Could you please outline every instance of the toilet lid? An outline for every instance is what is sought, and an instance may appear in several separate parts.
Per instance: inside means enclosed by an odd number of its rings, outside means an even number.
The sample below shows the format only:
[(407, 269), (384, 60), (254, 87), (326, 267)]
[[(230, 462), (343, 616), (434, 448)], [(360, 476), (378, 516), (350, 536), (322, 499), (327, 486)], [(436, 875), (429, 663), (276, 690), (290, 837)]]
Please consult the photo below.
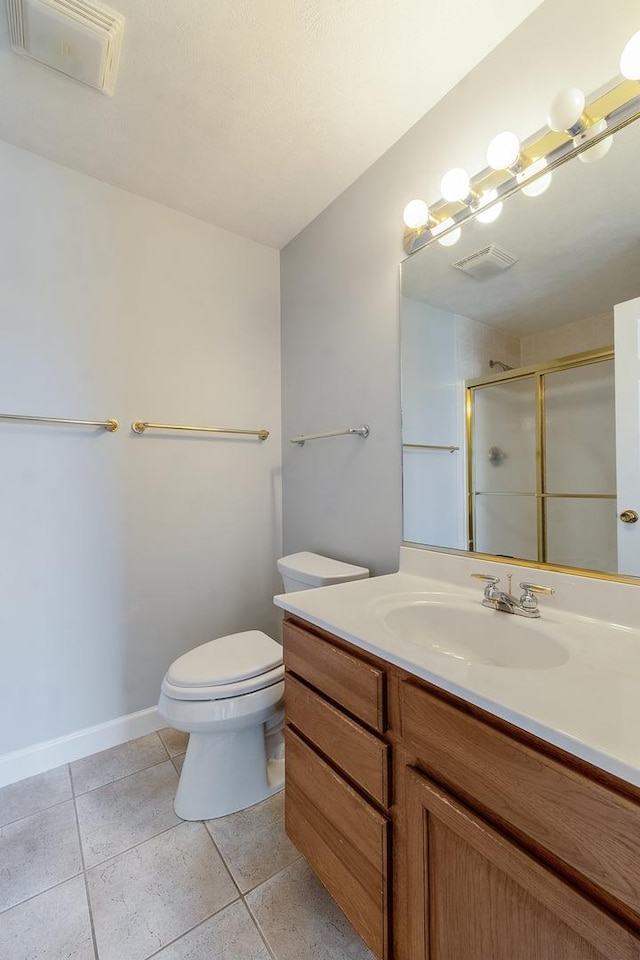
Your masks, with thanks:
[(196, 647), (173, 662), (168, 671), (166, 677), (170, 684), (176, 687), (208, 687), (231, 684), (250, 678), (254, 678), (273, 670), (282, 663), (282, 647), (267, 635), (259, 631), (248, 631), (221, 637)]
[(210, 701), (231, 699), (259, 692), (269, 687), (278, 686), (284, 689), (284, 664), (280, 663), (277, 667), (262, 674), (226, 684), (190, 686), (177, 685), (170, 682), (165, 675), (161, 685), (161, 691), (163, 695), (174, 700), (189, 701)]

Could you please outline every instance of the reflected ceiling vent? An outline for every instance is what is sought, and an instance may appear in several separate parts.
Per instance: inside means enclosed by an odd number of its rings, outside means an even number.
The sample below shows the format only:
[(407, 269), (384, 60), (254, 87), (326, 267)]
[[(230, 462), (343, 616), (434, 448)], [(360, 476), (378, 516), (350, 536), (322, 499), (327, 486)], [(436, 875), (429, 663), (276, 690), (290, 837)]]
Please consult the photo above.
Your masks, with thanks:
[(489, 245), (474, 253), (453, 263), (453, 267), (479, 280), (483, 280), (496, 275), (506, 270), (519, 260), (518, 258), (495, 243)]
[(121, 14), (102, 4), (85, 0), (7, 0), (10, 41), (14, 51), (108, 95), (113, 93), (118, 65), (125, 18)]

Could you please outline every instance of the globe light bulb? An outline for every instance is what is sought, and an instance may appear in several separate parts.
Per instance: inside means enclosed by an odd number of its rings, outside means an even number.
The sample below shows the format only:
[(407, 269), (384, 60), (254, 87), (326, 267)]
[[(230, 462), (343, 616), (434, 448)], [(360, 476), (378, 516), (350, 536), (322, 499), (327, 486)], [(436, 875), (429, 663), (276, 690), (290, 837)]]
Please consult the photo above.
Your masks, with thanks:
[(564, 131), (575, 137), (583, 130), (585, 126), (581, 118), (585, 108), (585, 97), (582, 91), (577, 88), (569, 88), (559, 92), (553, 101), (551, 105), (547, 121), (551, 130), (558, 132)]
[(457, 243), (460, 238), (461, 234), (461, 229), (462, 228), (458, 227), (450, 233), (443, 237), (438, 239), (438, 243), (446, 247), (451, 246)]
[(613, 137), (607, 137), (594, 146), (579, 154), (578, 155), (578, 159), (583, 163), (587, 164), (598, 161), (608, 153), (612, 145), (613, 141)]
[(624, 47), (620, 60), (620, 72), (626, 79), (633, 80), (640, 80), (640, 30), (632, 36)]
[[(612, 145), (613, 139), (611, 136), (603, 139), (593, 146), (578, 155), (578, 159), (582, 162), (587, 164), (598, 161), (608, 153)], [(592, 139), (596, 136), (605, 132), (608, 127), (607, 121), (603, 118), (592, 125), (578, 137), (574, 139), (574, 146), (578, 147)]]
[(529, 184), (524, 185), (522, 188), (522, 193), (529, 197), (535, 197), (544, 193), (550, 185), (552, 180), (552, 173), (548, 172)]
[[(480, 222), (486, 224), (491, 223), (498, 219), (502, 211), (503, 206), (502, 202), (496, 203), (487, 210), (483, 210), (477, 214), (476, 219)], [(498, 199), (498, 195), (497, 190), (492, 190), (485, 193), (480, 200), (483, 207), (487, 204)]]
[(545, 175), (540, 177), (533, 182), (529, 182), (532, 177), (540, 173), (547, 168), (548, 162), (546, 158), (542, 157), (534, 161), (522, 171), (516, 175), (516, 180), (522, 187), (522, 192), (527, 196), (537, 196), (543, 193), (547, 189), (551, 182), (551, 172)]
[(495, 170), (504, 170), (513, 166), (517, 163), (520, 152), (520, 143), (518, 137), (513, 133), (509, 131), (504, 131), (493, 138), (488, 147), (486, 156), (488, 165)]
[(405, 206), (403, 213), (403, 219), (406, 227), (415, 229), (424, 226), (429, 222), (429, 212), (427, 204), (422, 199), (414, 199)]
[(446, 173), (442, 179), (441, 184), (441, 191), (444, 198), (449, 202), (464, 201), (468, 196), (470, 192), (470, 182), (469, 177), (463, 168), (453, 168)]

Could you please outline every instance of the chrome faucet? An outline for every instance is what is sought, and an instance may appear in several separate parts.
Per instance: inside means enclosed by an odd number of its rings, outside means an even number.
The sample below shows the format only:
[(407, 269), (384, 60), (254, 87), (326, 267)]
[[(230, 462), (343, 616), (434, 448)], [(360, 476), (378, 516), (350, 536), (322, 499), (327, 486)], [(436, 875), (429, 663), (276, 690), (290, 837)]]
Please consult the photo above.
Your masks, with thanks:
[[(471, 577), (486, 582), (483, 596), (482, 605), (499, 611), (529, 618), (541, 617), (536, 594), (553, 595), (555, 591), (552, 587), (525, 582), (519, 583), (523, 592), (519, 599), (509, 592), (505, 592), (499, 589), (500, 578), (495, 576), (473, 573)], [(511, 575), (509, 575), (509, 587), (510, 585)]]

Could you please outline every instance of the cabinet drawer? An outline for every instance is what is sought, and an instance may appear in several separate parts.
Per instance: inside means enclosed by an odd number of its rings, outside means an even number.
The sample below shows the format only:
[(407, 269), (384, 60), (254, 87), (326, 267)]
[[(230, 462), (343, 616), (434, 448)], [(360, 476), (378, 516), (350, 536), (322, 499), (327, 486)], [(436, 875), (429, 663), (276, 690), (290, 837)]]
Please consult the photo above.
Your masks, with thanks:
[(529, 847), (542, 849), (549, 859), (615, 910), (638, 925), (640, 919), (640, 806), (621, 794), (449, 704), (409, 681), (401, 683), (401, 709), (402, 727), (407, 745), (413, 749), (421, 766), (508, 829)]
[(293, 677), (287, 673), (285, 684), (285, 712), (287, 721), (297, 729), (368, 794), (382, 806), (388, 806), (389, 792), (388, 757), (389, 746)]
[(383, 671), (370, 665), (344, 650), (290, 622), (284, 621), (284, 660), (286, 668), (303, 679), (374, 729), (384, 733), (385, 725), (385, 676)]
[(371, 806), (301, 739), (288, 726), (285, 731), (286, 754), (285, 824), (288, 835), (377, 958), (384, 960), (388, 957), (387, 867), (388, 863), (388, 820)]

